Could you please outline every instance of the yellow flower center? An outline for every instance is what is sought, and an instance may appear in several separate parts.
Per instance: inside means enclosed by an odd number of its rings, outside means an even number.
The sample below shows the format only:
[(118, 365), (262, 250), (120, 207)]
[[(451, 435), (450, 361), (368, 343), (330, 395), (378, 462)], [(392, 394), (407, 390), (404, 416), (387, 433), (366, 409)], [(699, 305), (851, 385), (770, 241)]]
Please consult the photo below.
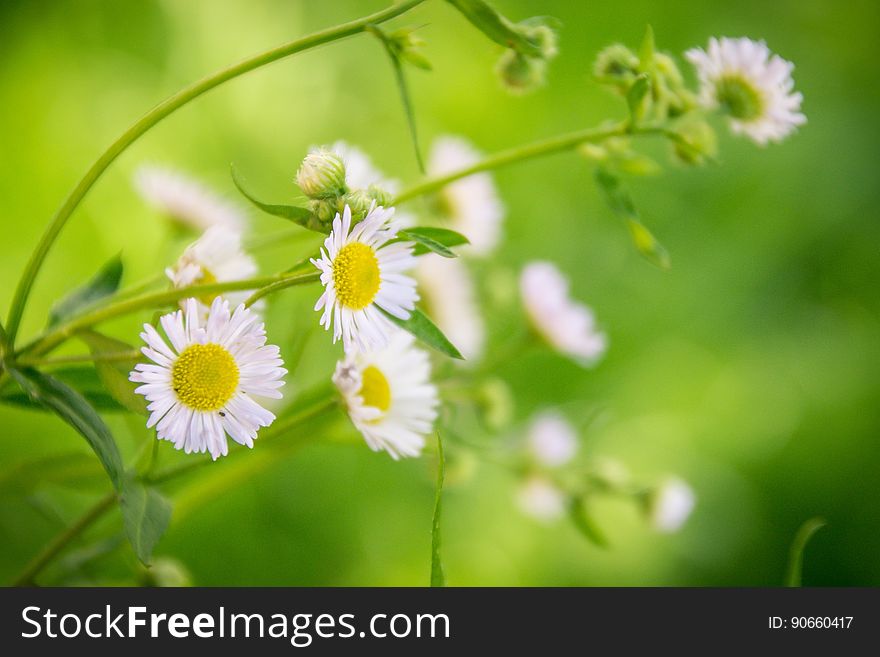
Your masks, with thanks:
[(233, 357), (228, 350), (217, 344), (194, 344), (183, 350), (174, 363), (172, 369), (172, 387), (181, 403), (192, 409), (199, 411), (216, 411), (223, 407), (233, 396), (239, 381), (239, 369)]
[[(218, 280), (211, 271), (201, 266), (201, 276), (197, 279), (196, 284), (201, 285), (208, 285), (217, 283)], [(205, 294), (197, 298), (203, 303), (208, 306), (211, 306), (214, 300), (220, 294)]]
[(389, 410), (391, 403), (391, 393), (390, 386), (387, 379), (379, 369), (374, 366), (367, 366), (362, 373), (362, 386), (359, 393), (363, 400), (364, 405), (376, 408), (384, 413)]
[(376, 296), (380, 286), (380, 272), (378, 260), (374, 251), (370, 246), (359, 242), (352, 242), (341, 249), (333, 261), (333, 280), (337, 298), (342, 305), (355, 310), (361, 310), (370, 304)]

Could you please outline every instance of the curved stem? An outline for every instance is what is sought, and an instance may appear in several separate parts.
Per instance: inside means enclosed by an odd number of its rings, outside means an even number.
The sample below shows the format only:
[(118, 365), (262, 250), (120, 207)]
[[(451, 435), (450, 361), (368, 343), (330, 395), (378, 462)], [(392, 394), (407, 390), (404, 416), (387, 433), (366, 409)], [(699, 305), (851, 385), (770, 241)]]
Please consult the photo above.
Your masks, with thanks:
[(278, 275), (210, 284), (196, 285), (141, 295), (102, 307), (74, 318), (56, 327), (22, 349), (19, 353), (45, 354), (78, 331), (113, 318), (121, 316), (144, 308), (159, 307), (173, 303), (181, 299), (193, 297), (198, 298), (230, 291), (251, 290), (268, 286), (280, 281), (285, 281), (288, 286), (318, 282), (321, 273), (317, 272), (293, 275)]
[(127, 130), (101, 155), (71, 192), (53, 217), (28, 262), (15, 291), (8, 318), (6, 343), (13, 347), (27, 300), (36, 277), (50, 249), (73, 212), (91, 188), (113, 161), (141, 136), (167, 116), (196, 98), (227, 81), (272, 62), (308, 49), (363, 32), (368, 25), (385, 22), (415, 7), (425, 0), (406, 0), (378, 12), (341, 25), (323, 30), (269, 50), (217, 72), (183, 89), (160, 103), (138, 120)]

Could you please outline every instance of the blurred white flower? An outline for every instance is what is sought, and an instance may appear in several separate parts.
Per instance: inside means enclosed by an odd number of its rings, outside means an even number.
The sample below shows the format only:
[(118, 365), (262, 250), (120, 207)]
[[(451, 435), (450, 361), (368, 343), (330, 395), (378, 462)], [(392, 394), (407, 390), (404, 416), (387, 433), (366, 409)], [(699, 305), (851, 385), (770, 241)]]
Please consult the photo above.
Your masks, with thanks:
[[(219, 225), (208, 229), (203, 235), (186, 249), (173, 267), (167, 268), (165, 273), (175, 288), (243, 280), (254, 276), (257, 271), (256, 262), (242, 250), (240, 233)], [(197, 300), (199, 307), (200, 317), (204, 318), (215, 298), (222, 295), (235, 305), (244, 302), (250, 294), (247, 290), (207, 295)], [(261, 307), (259, 301), (253, 310), (258, 311)], [(182, 309), (186, 303), (185, 299), (180, 302)]]
[(147, 423), (148, 428), (156, 426), (158, 439), (172, 442), (176, 449), (191, 453), (210, 453), (213, 459), (228, 453), (227, 435), (240, 444), (252, 447), (260, 427), (270, 426), (276, 416), (255, 401), (254, 396), (278, 399), (282, 397), (279, 388), (285, 384), (282, 378), (286, 373), (277, 346), (267, 345), (264, 327), (256, 314), (240, 305), (231, 314), (228, 301), (217, 298), (212, 304), (206, 322), (199, 319), (198, 304), (193, 298), (186, 301), (184, 311), (179, 310), (162, 316), (160, 322), (168, 341), (150, 324), (145, 324), (141, 337), (147, 345), (142, 351), (153, 363), (138, 363), (129, 380), (143, 384), (135, 390), (150, 402), (147, 408), (151, 413)]
[(524, 306), (534, 328), (548, 343), (560, 352), (570, 357), (583, 366), (593, 365), (604, 353), (607, 345), (606, 336), (597, 329), (592, 311), (586, 306), (570, 299), (568, 281), (553, 263), (538, 261), (529, 264), (521, 271), (520, 290)]
[(719, 108), (728, 115), (732, 130), (738, 134), (744, 134), (760, 145), (773, 141), (780, 141), (805, 122), (806, 118), (800, 111), (803, 95), (794, 91), (794, 82), (791, 75), (794, 65), (771, 52), (763, 41), (756, 41), (746, 38), (711, 38), (706, 51), (696, 48), (687, 51), (685, 56), (695, 66), (700, 82), (700, 99), (705, 106), (712, 109)]
[(661, 484), (652, 494), (649, 507), (650, 520), (655, 530), (665, 533), (673, 533), (679, 530), (689, 517), (695, 505), (696, 499), (693, 491), (687, 483), (677, 478), (670, 478)]
[(418, 456), (425, 445), (425, 436), (431, 432), (439, 404), (437, 388), (430, 382), (430, 363), (427, 354), (413, 345), (413, 337), (398, 329), (386, 348), (374, 351), (350, 354), (337, 364), (333, 381), (344, 397), (350, 419), (373, 451), (384, 449), (395, 459)]
[(545, 412), (535, 417), (530, 424), (528, 431), (528, 443), (529, 451), (537, 462), (546, 467), (559, 467), (568, 463), (575, 455), (579, 446), (577, 434), (573, 426), (560, 414), (553, 412)]
[(399, 191), (400, 185), (399, 181), (388, 178), (374, 165), (370, 157), (362, 150), (345, 142), (340, 140), (331, 145), (330, 149), (342, 158), (345, 168), (345, 181), (350, 189), (366, 189), (374, 185), (393, 195)]
[(427, 305), (428, 313), (446, 336), (459, 350), (466, 359), (465, 363), (472, 363), (482, 356), (485, 339), (485, 327), (480, 311), (474, 283), (466, 266), (457, 258), (447, 258), (434, 254), (428, 254), (419, 258), (419, 262), (416, 273), (420, 291)]
[(549, 522), (557, 519), (564, 515), (566, 508), (566, 498), (564, 493), (551, 482), (544, 478), (538, 477), (531, 477), (522, 484), (518, 490), (516, 497), (519, 508), (523, 513), (543, 522)]
[(142, 166), (137, 170), (134, 180), (135, 187), (144, 200), (178, 224), (197, 231), (203, 231), (213, 226), (221, 226), (240, 232), (247, 228), (247, 217), (244, 210), (237, 204), (224, 198), (192, 178), (171, 169), (152, 166)]
[(325, 288), (314, 309), (324, 309), (320, 322), (328, 331), (333, 324), (335, 343), (341, 336), (346, 353), (355, 350), (368, 351), (385, 347), (391, 335), (398, 330), (382, 311), (401, 319), (408, 319), (418, 299), (415, 280), (403, 273), (416, 265), (412, 242), (391, 242), (396, 237), (397, 225), (393, 220), (394, 208), (373, 207), (364, 220), (352, 227), (351, 209), (346, 205), (342, 216), (336, 215), (331, 233), (325, 240), (320, 259), (311, 259), (312, 263), (321, 271), (321, 281)]
[[(501, 224), (504, 217), (504, 209), (490, 174), (481, 172), (453, 182), (438, 192), (440, 210), (450, 223), (450, 228), (464, 235), (471, 243), (461, 251), (480, 256), (488, 255), (498, 244), (501, 234)], [(482, 154), (463, 138), (445, 135), (435, 140), (432, 146), (427, 167), (430, 176), (441, 176), (472, 165), (482, 159)]]

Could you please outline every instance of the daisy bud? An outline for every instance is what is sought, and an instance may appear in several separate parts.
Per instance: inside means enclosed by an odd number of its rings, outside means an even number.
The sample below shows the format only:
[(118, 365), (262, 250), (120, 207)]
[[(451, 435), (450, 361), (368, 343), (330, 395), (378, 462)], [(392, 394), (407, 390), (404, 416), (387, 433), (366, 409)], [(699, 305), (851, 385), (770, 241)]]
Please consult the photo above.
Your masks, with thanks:
[(675, 129), (681, 140), (673, 142), (673, 153), (683, 164), (695, 166), (703, 165), (717, 154), (717, 136), (712, 127), (706, 121), (694, 121), (683, 124)]
[(342, 158), (337, 154), (327, 149), (319, 148), (311, 151), (305, 158), (296, 175), (296, 182), (305, 195), (312, 199), (325, 199), (338, 197), (346, 192), (345, 172), (345, 165)]
[(546, 24), (531, 24), (527, 22), (518, 25), (517, 29), (527, 40), (536, 45), (540, 52), (538, 56), (526, 55), (514, 49), (509, 49), (503, 54), (496, 67), (496, 71), (500, 78), (504, 87), (510, 92), (516, 94), (526, 94), (543, 85), (545, 81), (547, 62), (555, 57), (558, 53), (556, 32)]
[(623, 90), (628, 89), (639, 74), (639, 59), (629, 48), (621, 44), (612, 44), (599, 53), (594, 64), (594, 75), (598, 81), (616, 86)]
[(670, 478), (648, 494), (645, 509), (652, 526), (657, 531), (663, 533), (673, 533), (679, 530), (690, 516), (696, 501), (694, 493), (690, 486), (682, 480), (677, 478)]

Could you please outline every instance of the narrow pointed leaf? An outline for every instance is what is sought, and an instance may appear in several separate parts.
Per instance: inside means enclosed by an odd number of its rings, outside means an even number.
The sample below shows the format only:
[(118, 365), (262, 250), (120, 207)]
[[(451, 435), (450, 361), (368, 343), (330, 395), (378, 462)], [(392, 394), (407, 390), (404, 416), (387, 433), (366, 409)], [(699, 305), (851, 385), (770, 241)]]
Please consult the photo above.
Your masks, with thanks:
[(393, 323), (399, 327), (409, 332), (424, 344), (447, 356), (457, 359), (465, 360), (459, 351), (446, 337), (434, 323), (420, 310), (417, 308), (412, 311), (409, 319), (405, 320), (400, 319), (382, 310), (383, 314)]
[(14, 370), (9, 371), (32, 399), (46, 406), (83, 436), (99, 458), (116, 490), (121, 490), (123, 468), (120, 453), (109, 429), (97, 413), (80, 394), (57, 379), (32, 369)]
[(645, 100), (650, 90), (650, 80), (646, 74), (641, 74), (635, 81), (627, 92), (627, 102), (632, 122), (636, 123), (642, 119), (644, 115), (646, 106)]
[(268, 214), (289, 220), (309, 229), (308, 223), (312, 213), (306, 208), (291, 205), (271, 204), (265, 203), (259, 200), (246, 190), (244, 182), (234, 165), (231, 168), (231, 173), (234, 184), (240, 193), (249, 201), (258, 208)]
[[(95, 369), (91, 366), (73, 366), (51, 370), (52, 376), (77, 391), (95, 409), (99, 411), (118, 412), (125, 410), (106, 390)], [(0, 389), (0, 403), (38, 411), (51, 412), (49, 408), (31, 398), (15, 381), (10, 379)]]
[(125, 532), (139, 560), (146, 565), (149, 564), (154, 547), (168, 527), (171, 515), (171, 504), (158, 491), (130, 478), (125, 484), (120, 500)]
[(521, 32), (517, 30), (515, 24), (499, 13), (483, 0), (446, 0), (463, 14), (469, 21), (489, 38), (499, 44), (507, 48), (511, 48), (524, 55), (538, 57), (542, 55), (540, 47), (527, 39)]
[(441, 535), (440, 524), (442, 508), (442, 493), (445, 477), (445, 459), (441, 435), (438, 433), (437, 437), (438, 445), (438, 466), (434, 508), (432, 520), (432, 543), (430, 587), (445, 587), (445, 575), (440, 555), (441, 541)]
[(569, 513), (574, 525), (580, 532), (586, 538), (596, 546), (604, 548), (608, 547), (608, 541), (604, 534), (596, 523), (582, 497), (573, 497), (569, 504)]
[[(137, 361), (136, 357), (121, 361), (95, 360), (95, 370), (106, 389), (116, 402), (129, 411), (140, 414), (147, 414), (146, 406), (142, 397), (134, 392), (137, 385), (129, 380), (129, 376)], [(87, 331), (79, 334), (80, 338), (87, 344), (92, 354), (110, 354), (122, 352), (130, 352), (134, 350), (132, 346), (94, 331)]]
[(49, 316), (48, 326), (52, 327), (77, 314), (84, 308), (95, 302), (116, 292), (119, 286), (123, 272), (123, 265), (120, 255), (116, 255), (103, 265), (93, 278), (84, 285), (73, 291), (56, 304), (51, 310)]
[(422, 255), (429, 252), (433, 252), (448, 258), (458, 257), (449, 247), (468, 243), (468, 239), (459, 233), (448, 229), (427, 227), (415, 227), (397, 232), (399, 240), (416, 242), (413, 255)]
[(628, 220), (627, 225), (633, 242), (639, 252), (650, 262), (659, 268), (665, 270), (671, 269), (671, 259), (667, 250), (641, 222), (637, 220)]
[(796, 534), (791, 546), (785, 582), (786, 587), (800, 587), (802, 584), (802, 578), (804, 554), (807, 545), (816, 532), (826, 525), (826, 521), (823, 518), (815, 517), (808, 520), (801, 526)]
[(655, 47), (655, 41), (654, 32), (652, 26), (648, 23), (639, 51), (639, 57), (642, 70), (647, 70), (653, 60), (656, 48)]

